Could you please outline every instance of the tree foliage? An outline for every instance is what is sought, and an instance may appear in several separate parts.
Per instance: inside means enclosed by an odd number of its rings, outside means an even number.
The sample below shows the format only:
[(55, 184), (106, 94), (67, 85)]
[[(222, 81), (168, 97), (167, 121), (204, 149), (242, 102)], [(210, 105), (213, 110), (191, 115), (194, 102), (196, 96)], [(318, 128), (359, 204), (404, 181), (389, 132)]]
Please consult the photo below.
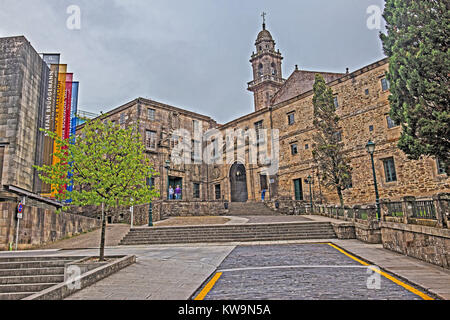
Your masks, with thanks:
[(387, 34), (380, 34), (385, 53), (389, 58), (390, 63), (389, 72), (387, 76), (391, 86), (390, 90), (391, 118), (398, 123), (402, 123), (403, 131), (398, 146), (407, 154), (410, 159), (419, 159), (421, 155), (433, 156), (439, 159), (444, 164), (447, 174), (449, 174), (450, 131), (449, 88), (450, 60), (449, 44), (450, 34), (450, 2), (442, 0), (387, 0), (384, 13), (387, 26)]
[(327, 87), (324, 79), (320, 74), (316, 74), (314, 88), (314, 95), (313, 99), (314, 111), (314, 125), (317, 131), (313, 138), (315, 145), (313, 151), (313, 155), (314, 159), (317, 163), (323, 182), (326, 187), (334, 188), (337, 192), (342, 206), (344, 205), (342, 191), (346, 189), (351, 183), (351, 167), (348, 165), (349, 161), (345, 156), (343, 150), (343, 145), (340, 141), (340, 137), (339, 118), (336, 113), (333, 94), (331, 88)]
[[(57, 199), (65, 203), (65, 210), (71, 205), (78, 206), (85, 206), (92, 205), (97, 206), (104, 205), (106, 210), (123, 206), (132, 206), (149, 203), (155, 198), (159, 196), (158, 191), (147, 184), (148, 179), (156, 174), (145, 154), (145, 147), (141, 140), (141, 136), (135, 127), (130, 127), (126, 130), (121, 128), (110, 121), (104, 123), (97, 119), (86, 123), (75, 142), (71, 143), (72, 138), (63, 140), (54, 133), (43, 130), (54, 139), (57, 147), (54, 156), (60, 160), (50, 166), (36, 167), (42, 181), (51, 185)], [(101, 247), (101, 257), (104, 243), (104, 234), (105, 220), (103, 215)], [(74, 186), (68, 190), (66, 186)]]

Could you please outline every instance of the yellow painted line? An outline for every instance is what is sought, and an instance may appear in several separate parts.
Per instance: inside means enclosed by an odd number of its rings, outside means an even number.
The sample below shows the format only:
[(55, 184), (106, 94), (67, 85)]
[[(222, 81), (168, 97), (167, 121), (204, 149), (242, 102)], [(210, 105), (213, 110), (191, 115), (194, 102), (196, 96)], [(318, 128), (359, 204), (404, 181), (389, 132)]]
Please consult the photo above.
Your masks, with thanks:
[(208, 283), (203, 289), (197, 296), (194, 300), (203, 300), (210, 291), (214, 286), (215, 284), (219, 279), (222, 275), (223, 273), (219, 272), (221, 273), (216, 273), (215, 275)]
[[(376, 268), (369, 268), (374, 271), (378, 273), (388, 279), (404, 288), (409, 291), (421, 297), (422, 299), (427, 300), (434, 300), (433, 298), (418, 290), (393, 277), (386, 273)], [(370, 266), (369, 264), (351, 255), (345, 251), (331, 243), (327, 243), (329, 245), (350, 258), (366, 266)]]

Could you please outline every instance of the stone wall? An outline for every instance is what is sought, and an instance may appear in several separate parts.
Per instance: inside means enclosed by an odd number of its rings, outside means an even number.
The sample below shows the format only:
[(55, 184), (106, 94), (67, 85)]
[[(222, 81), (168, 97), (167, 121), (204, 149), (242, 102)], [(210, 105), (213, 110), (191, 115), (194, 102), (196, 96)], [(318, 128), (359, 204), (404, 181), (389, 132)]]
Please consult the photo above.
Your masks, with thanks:
[(0, 178), (0, 194), (2, 185), (14, 185), (30, 192), (36, 192), (35, 187), (36, 183), (33, 166), (38, 159), (36, 150), (42, 150), (43, 146), (38, 146), (38, 123), (43, 105), (42, 87), (45, 79), (44, 68), (48, 69), (38, 54), (24, 37), (0, 38), (0, 144), (4, 149), (3, 170), (0, 170), (3, 174)]
[(390, 250), (416, 258), (445, 268), (450, 270), (450, 230), (446, 229), (436, 228), (417, 225), (388, 222), (383, 221), (381, 224), (383, 247)]
[(159, 213), (161, 219), (164, 219), (172, 217), (195, 216), (213, 216), (224, 215), (229, 211), (224, 208), (224, 202), (220, 201), (158, 201), (154, 203), (154, 211)]
[[(83, 233), (94, 230), (101, 227), (101, 222), (100, 220), (67, 213), (60, 213), (58, 214), (54, 211), (36, 207), (24, 206), (23, 219), (20, 220), (19, 229), (19, 249), (26, 249)], [(10, 243), (15, 243), (17, 221), (16, 217), (17, 209), (17, 202), (2, 202), (0, 205), (0, 250), (7, 250)]]

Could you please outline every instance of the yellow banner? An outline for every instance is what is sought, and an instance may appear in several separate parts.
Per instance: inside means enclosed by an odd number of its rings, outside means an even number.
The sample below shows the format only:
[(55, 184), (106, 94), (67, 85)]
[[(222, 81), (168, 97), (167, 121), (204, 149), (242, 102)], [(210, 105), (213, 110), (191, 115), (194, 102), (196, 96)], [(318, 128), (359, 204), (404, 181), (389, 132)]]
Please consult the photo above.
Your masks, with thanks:
[[(57, 88), (56, 106), (55, 121), (55, 132), (58, 137), (62, 138), (63, 130), (64, 114), (64, 110), (66, 86), (66, 82), (67, 64), (59, 64), (59, 70)], [(53, 165), (59, 163), (60, 159), (54, 155), (53, 156)], [(53, 150), (53, 154), (54, 154), (59, 151), (58, 146), (54, 143)], [(52, 185), (52, 198), (56, 195), (54, 188), (55, 186)]]

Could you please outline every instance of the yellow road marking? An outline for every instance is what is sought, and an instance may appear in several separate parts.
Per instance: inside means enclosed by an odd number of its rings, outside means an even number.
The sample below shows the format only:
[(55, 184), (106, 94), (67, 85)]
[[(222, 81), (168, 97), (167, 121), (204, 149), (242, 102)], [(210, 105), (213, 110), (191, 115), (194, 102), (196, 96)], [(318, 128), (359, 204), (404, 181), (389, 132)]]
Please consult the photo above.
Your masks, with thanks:
[[(380, 270), (376, 268), (369, 268), (374, 271), (378, 273), (388, 279), (420, 297), (425, 300), (434, 300), (434, 299), (422, 292), (410, 286), (399, 280)], [(328, 243), (329, 245), (345, 255), (358, 262), (366, 266), (370, 266), (369, 264), (351, 255), (345, 251), (331, 243)]]
[(221, 273), (216, 273), (215, 275), (210, 281), (197, 296), (194, 300), (203, 300), (209, 292), (214, 286), (215, 284), (219, 279), (222, 275), (223, 273), (219, 272)]

